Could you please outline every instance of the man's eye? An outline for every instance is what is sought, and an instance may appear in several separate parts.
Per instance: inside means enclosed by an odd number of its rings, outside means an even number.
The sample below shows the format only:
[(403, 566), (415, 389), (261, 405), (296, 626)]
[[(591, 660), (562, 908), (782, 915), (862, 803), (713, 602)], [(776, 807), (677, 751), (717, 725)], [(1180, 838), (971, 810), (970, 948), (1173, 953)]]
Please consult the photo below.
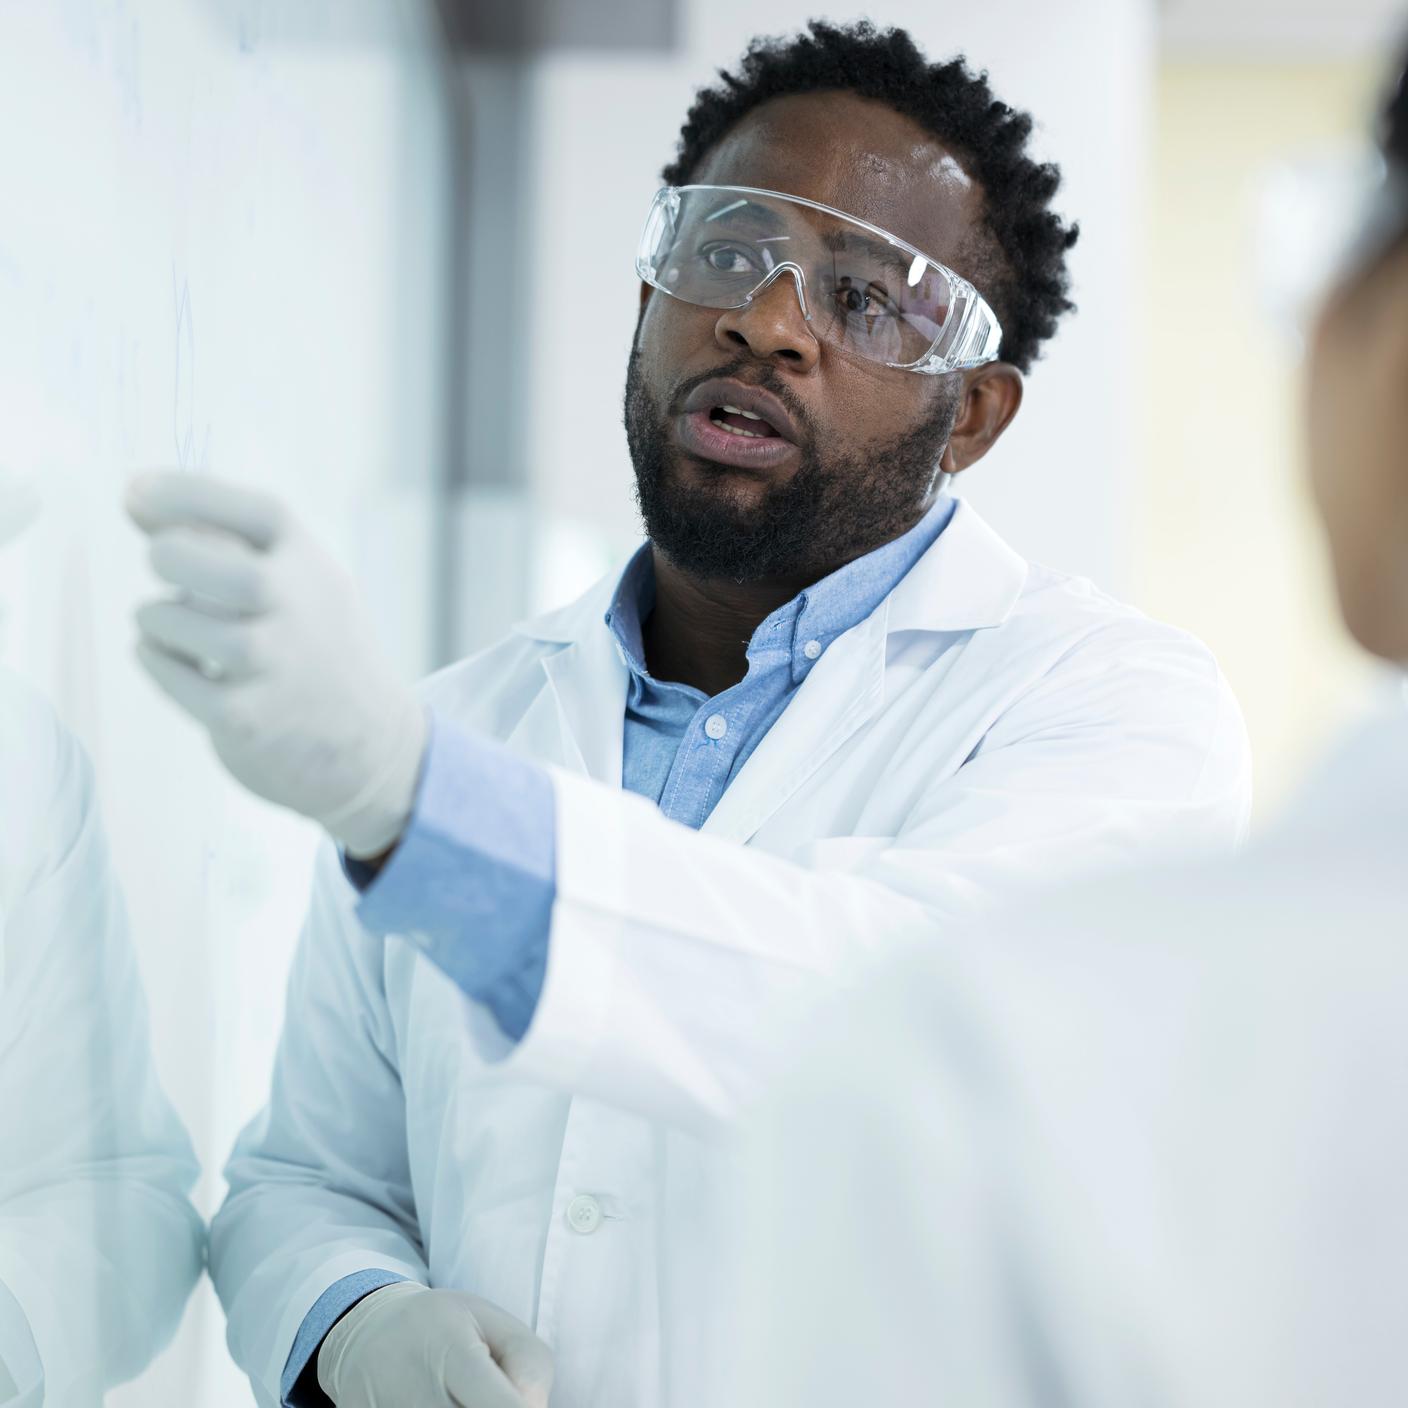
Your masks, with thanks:
[(743, 274), (756, 271), (758, 267), (745, 249), (735, 244), (713, 244), (703, 248), (700, 253), (705, 262), (713, 272), (725, 274)]
[(844, 313), (875, 317), (888, 315), (896, 311), (885, 290), (875, 285), (862, 285), (843, 279), (836, 288), (836, 300)]

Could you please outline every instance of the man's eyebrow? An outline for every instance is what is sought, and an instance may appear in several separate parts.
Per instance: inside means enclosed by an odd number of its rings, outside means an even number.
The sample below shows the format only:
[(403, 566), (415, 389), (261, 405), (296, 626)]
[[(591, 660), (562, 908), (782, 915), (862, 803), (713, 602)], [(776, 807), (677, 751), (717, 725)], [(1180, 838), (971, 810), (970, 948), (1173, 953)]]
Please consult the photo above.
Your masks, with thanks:
[(846, 230), (831, 230), (822, 235), (827, 248), (836, 253), (858, 250), (888, 268), (893, 269), (908, 285), (916, 284), (928, 265), (927, 256), (912, 255), (886, 242), (870, 238), (857, 232)]
[[(860, 252), (894, 272), (906, 284), (917, 283), (927, 265), (925, 256), (915, 257), (882, 240), (871, 238), (857, 230), (833, 229), (823, 233), (821, 237), (825, 246), (834, 253)], [(777, 229), (778, 215), (768, 206), (744, 196), (729, 201), (703, 218), (703, 224), (728, 217), (728, 224), (743, 223), (758, 227)], [(767, 243), (774, 239), (789, 239), (786, 234), (769, 238), (755, 237), (757, 243)]]

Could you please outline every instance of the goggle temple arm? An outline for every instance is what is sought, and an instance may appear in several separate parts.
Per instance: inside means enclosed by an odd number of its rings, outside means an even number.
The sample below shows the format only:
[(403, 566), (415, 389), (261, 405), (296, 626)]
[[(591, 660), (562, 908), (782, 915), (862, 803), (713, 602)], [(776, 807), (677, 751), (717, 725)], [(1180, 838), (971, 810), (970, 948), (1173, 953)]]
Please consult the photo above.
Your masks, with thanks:
[(945, 328), (920, 369), (934, 374), (971, 368), (997, 359), (1002, 329), (986, 300), (967, 281), (958, 281), (954, 291), (955, 302)]

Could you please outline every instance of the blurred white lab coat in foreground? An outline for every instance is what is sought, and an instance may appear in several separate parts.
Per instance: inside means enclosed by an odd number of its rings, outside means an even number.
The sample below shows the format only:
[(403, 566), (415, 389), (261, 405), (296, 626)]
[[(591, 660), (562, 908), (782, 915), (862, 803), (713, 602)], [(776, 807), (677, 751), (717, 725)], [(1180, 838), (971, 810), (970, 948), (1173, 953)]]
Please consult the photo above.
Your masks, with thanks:
[(1206, 648), (1071, 579), (1024, 563), (962, 502), (947, 529), (879, 609), (828, 647), (697, 834), (620, 787), (628, 670), (603, 619), (615, 579), (431, 681), (426, 698), (442, 714), (554, 767), (558, 871), (545, 990), (526, 1039), (510, 1053), (493, 1022), (418, 951), (414, 934), (383, 941), (358, 925), (353, 891), (326, 850), (293, 972), (270, 1106), (243, 1137), (228, 1170), (232, 1194), (212, 1227), (212, 1272), (229, 1317), (231, 1347), (264, 1404), (273, 1404), (289, 1349), (308, 1308), (340, 1277), (374, 1267), (481, 1295), (534, 1327), (557, 1356), (554, 1408), (650, 1408), (700, 1402), (696, 1354), (673, 1351), (677, 1329), (713, 1358), (703, 1286), (718, 1249), (696, 1233), (718, 1173), (701, 1133), (718, 1133), (762, 1085), (791, 1007), (834, 982), (856, 955), (903, 939), (936, 941), (994, 897), (1084, 868), (1131, 862), (1168, 846), (1229, 846), (1242, 832), (1249, 801), (1248, 749), (1238, 709)]
[(965, 1408), (1239, 1408), (1408, 1402), (1403, 1348), (1408, 1276), (1408, 710), (1397, 702), (1335, 757), (1289, 818), (1239, 860), (1081, 890), (991, 929), (894, 962), (855, 1000), (816, 1019), (784, 1092), (757, 1115), (743, 1188), (744, 1287), (735, 1403), (750, 1408), (851, 1408), (858, 1403), (961, 1405)]
[(146, 1005), (96, 805), (90, 764), (77, 743), (38, 695), (0, 668), (0, 1366), (0, 1405), (8, 1394), (26, 1408), (42, 1399), (47, 1408), (96, 1408), (104, 1389), (137, 1374), (171, 1336), (202, 1267), (205, 1229), (187, 1197), (198, 1171), (188, 1138), (157, 1083), (148, 1044)]

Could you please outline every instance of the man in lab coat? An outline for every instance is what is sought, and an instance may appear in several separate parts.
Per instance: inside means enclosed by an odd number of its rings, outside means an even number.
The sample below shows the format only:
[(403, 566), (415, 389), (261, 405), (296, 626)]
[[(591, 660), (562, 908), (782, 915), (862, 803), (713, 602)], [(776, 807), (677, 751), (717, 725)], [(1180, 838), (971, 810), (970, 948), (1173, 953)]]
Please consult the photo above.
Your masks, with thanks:
[(187, 596), (142, 607), (140, 655), (164, 689), (210, 727), (216, 749), (247, 786), (318, 819), (336, 840), (319, 863), (269, 1106), (239, 1141), (211, 1250), (233, 1349), (263, 1404), (542, 1403), (556, 1362), (556, 1408), (687, 1403), (697, 1384), (667, 1341), (696, 1315), (704, 1267), (671, 1232), (715, 1187), (708, 1142), (764, 1082), (787, 1015), (873, 946), (940, 939), (995, 897), (1082, 869), (1125, 863), (1170, 845), (1230, 846), (1249, 807), (1246, 741), (1236, 705), (1205, 647), (1070, 578), (1026, 563), (942, 483), (980, 460), (1019, 410), (1024, 373), (1068, 306), (1064, 255), (1076, 236), (1049, 208), (1059, 176), (1025, 154), (1029, 123), (960, 62), (930, 66), (904, 34), (816, 24), (794, 41), (755, 45), (731, 82), (699, 95), (637, 251), (642, 311), (627, 373), (626, 422), (648, 542), (621, 574), (410, 693), (379, 662), (347, 581), (275, 503), (232, 486), (171, 474), (137, 480), (128, 500), (161, 577)]
[[(11, 673), (0, 668), (0, 1406), (14, 1408), (97, 1408), (104, 1390), (137, 1374), (173, 1334), (203, 1262), (205, 1228), (187, 1197), (198, 1173), (189, 1140), (158, 1084), (148, 1044), (145, 1001), (97, 809), (90, 765), (77, 742), (40, 698)], [(0, 537), (20, 525), (18, 482), (0, 479)]]
[(725, 1401), (753, 1408), (847, 1408), (856, 1403), (946, 1402), (974, 1408), (1388, 1404), (1408, 1399), (1402, 1351), (1408, 1276), (1408, 740), (1408, 588), (1408, 88), (1399, 80), (1384, 136), (1391, 174), (1360, 246), (1318, 317), (1307, 375), (1310, 463), (1346, 622), (1359, 643), (1391, 666), (1381, 707), (1334, 752), (1294, 807), (1240, 858), (1089, 886), (958, 941), (942, 940), (866, 979), (865, 991), (813, 1021), (829, 1035), (796, 1051), (796, 1078), (758, 1115), (746, 1168), (734, 1381)]

